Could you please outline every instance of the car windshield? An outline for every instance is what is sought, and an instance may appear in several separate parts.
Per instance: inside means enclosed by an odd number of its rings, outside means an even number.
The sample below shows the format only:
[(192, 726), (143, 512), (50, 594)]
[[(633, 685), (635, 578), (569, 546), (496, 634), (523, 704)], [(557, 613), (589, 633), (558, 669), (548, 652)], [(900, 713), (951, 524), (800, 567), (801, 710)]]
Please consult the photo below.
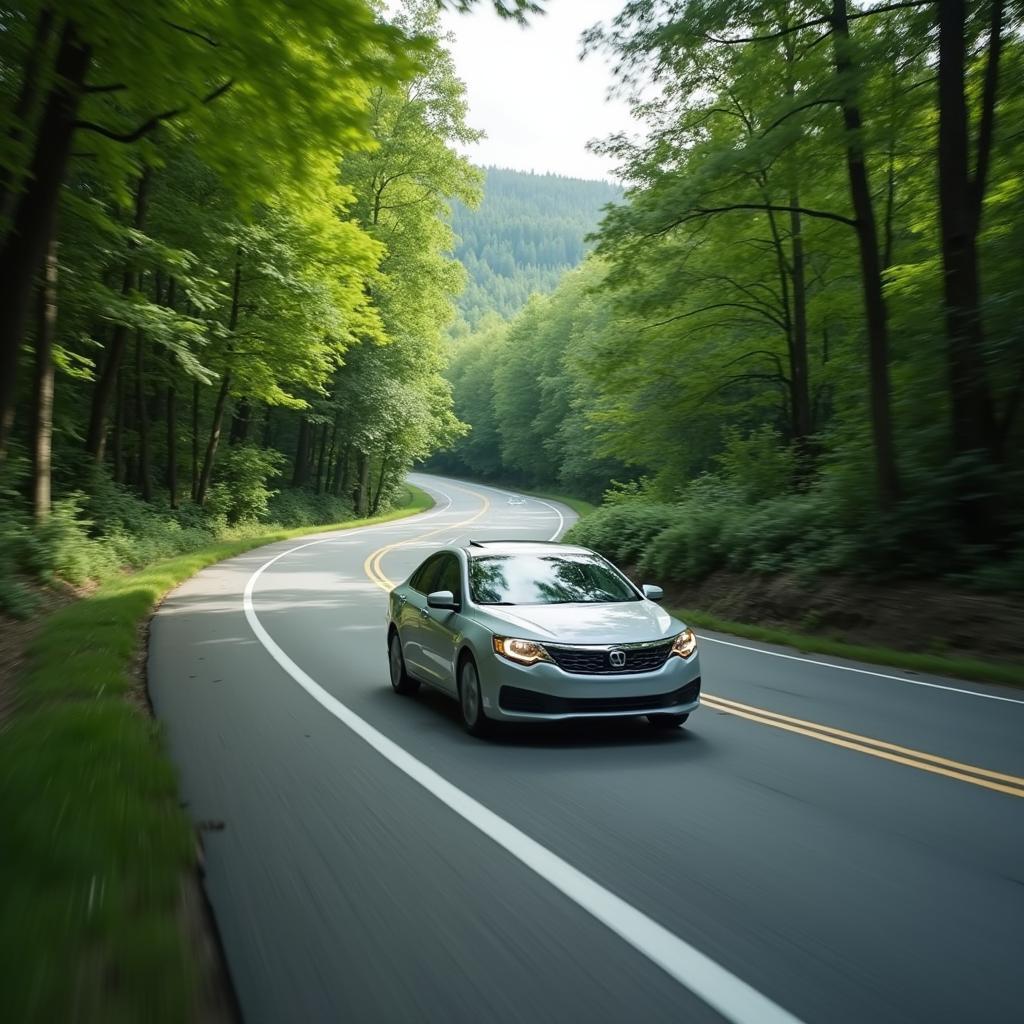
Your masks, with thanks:
[(508, 605), (623, 602), (639, 600), (636, 591), (603, 560), (596, 556), (583, 554), (529, 555), (485, 555), (473, 558), (470, 564), (471, 593), (474, 602), (483, 605)]

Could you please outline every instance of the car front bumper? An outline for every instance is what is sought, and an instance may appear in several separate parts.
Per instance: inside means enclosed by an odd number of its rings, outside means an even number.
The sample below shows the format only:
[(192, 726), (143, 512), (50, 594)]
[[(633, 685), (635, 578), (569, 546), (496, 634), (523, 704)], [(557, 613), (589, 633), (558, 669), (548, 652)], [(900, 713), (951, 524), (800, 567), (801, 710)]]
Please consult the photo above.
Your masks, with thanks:
[(626, 717), (650, 714), (684, 714), (699, 708), (701, 679), (698, 653), (694, 653), (689, 659), (672, 656), (659, 670), (638, 673), (592, 674), (569, 673), (552, 664), (540, 663), (530, 666), (519, 666), (495, 655), (488, 659), (480, 674), (484, 709), (488, 717), (497, 720), (554, 720), (583, 717)]

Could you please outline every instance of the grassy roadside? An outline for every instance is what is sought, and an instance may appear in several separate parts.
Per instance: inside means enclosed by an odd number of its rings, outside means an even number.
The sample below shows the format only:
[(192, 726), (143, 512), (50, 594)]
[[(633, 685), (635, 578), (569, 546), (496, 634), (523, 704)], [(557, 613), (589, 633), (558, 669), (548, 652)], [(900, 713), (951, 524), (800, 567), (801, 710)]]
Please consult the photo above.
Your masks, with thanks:
[(670, 609), (673, 615), (690, 625), (754, 640), (791, 647), (806, 653), (817, 653), (915, 672), (1024, 687), (1024, 666), (992, 663), (970, 658), (946, 657), (939, 655), (914, 653), (881, 647), (861, 646), (820, 636), (807, 635), (775, 627), (764, 627), (724, 620), (709, 614), (688, 609)]
[(424, 492), (410, 486), (407, 505), (379, 517), (325, 526), (267, 531), (264, 535), (216, 543), (118, 578), (50, 616), (30, 646), (27, 668), (15, 685), (15, 711), (0, 734), (0, 868), (4, 893), (0, 916), (0, 982), (6, 1019), (22, 1022), (76, 1021), (99, 1024), (180, 1022), (200, 1019), (202, 979), (183, 907), (188, 880), (193, 879), (197, 853), (193, 830), (179, 803), (174, 771), (164, 752), (159, 727), (144, 708), (135, 670), (143, 641), (142, 626), (164, 595), (203, 567), (274, 541), (396, 519), (428, 509), (434, 501)]

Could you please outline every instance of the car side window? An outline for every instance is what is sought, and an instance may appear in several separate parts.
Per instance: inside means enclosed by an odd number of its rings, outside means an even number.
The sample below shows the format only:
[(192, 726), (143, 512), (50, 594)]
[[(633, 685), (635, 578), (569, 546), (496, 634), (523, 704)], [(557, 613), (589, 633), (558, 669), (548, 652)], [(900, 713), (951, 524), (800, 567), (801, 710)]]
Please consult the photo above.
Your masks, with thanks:
[(442, 557), (436, 554), (423, 563), (410, 579), (410, 586), (421, 594), (427, 594), (437, 589), (434, 585), (434, 580), (441, 565)]
[(453, 593), (456, 603), (462, 605), (462, 591), (461, 568), (459, 560), (455, 555), (442, 555), (440, 559), (441, 565), (440, 571), (432, 585), (433, 589), (441, 591), (447, 590)]

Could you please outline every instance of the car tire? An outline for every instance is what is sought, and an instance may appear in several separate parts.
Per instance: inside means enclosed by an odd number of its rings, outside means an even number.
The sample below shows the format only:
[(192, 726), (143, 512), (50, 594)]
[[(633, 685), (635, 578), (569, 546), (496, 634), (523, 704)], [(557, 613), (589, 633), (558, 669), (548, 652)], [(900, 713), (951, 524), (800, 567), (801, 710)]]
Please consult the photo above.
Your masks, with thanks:
[(397, 630), (393, 630), (390, 635), (388, 647), (390, 677), (393, 690), (397, 693), (403, 695), (413, 695), (419, 690), (420, 682), (409, 675), (406, 668), (402, 651), (400, 638)]
[(683, 713), (681, 714), (652, 714), (646, 716), (648, 723), (652, 726), (659, 729), (669, 729), (678, 728), (684, 725), (688, 719), (690, 713)]
[(464, 727), (469, 734), (478, 737), (483, 737), (490, 734), (492, 723), (484, 713), (477, 666), (471, 655), (465, 655), (460, 664), (458, 686), (460, 711)]

